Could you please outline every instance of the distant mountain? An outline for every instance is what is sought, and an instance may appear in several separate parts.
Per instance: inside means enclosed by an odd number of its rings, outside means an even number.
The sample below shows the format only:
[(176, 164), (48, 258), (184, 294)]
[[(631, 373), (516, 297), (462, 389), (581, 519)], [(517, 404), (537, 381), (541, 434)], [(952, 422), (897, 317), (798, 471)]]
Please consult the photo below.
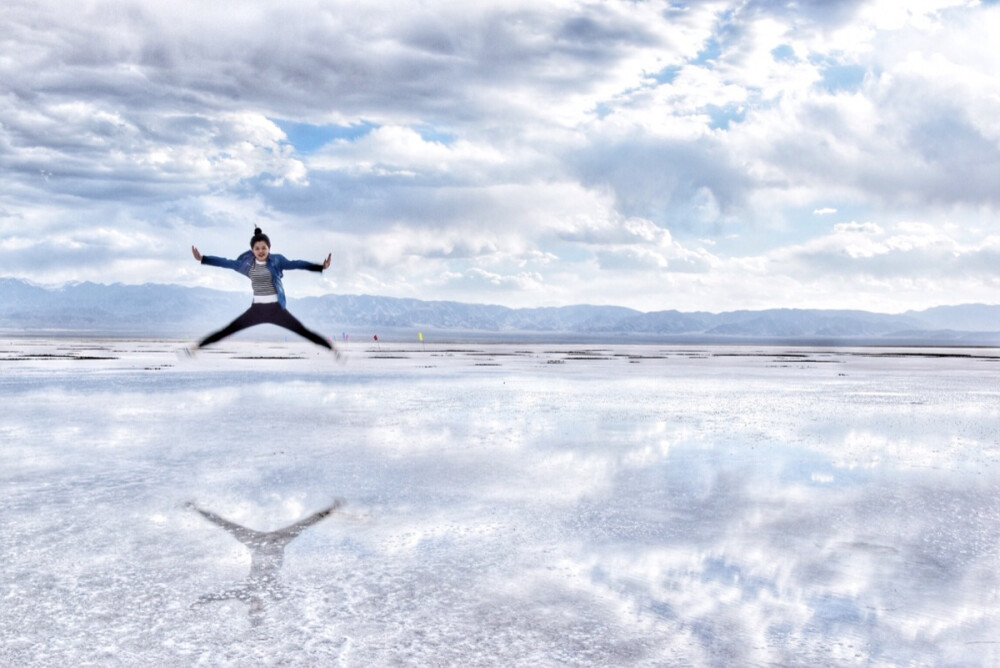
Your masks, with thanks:
[(909, 311), (906, 315), (915, 318), (929, 328), (962, 331), (997, 331), (1000, 327), (1000, 305), (965, 304), (953, 306), (941, 306), (932, 308), (919, 312)]
[(201, 325), (206, 319), (203, 314), (219, 314), (236, 313), (246, 307), (247, 297), (221, 291), (156, 284), (137, 285), (76, 283), (55, 289), (43, 288), (15, 279), (0, 279), (0, 329), (38, 331), (43, 330), (115, 333), (137, 333), (149, 331), (155, 334), (183, 332), (191, 325)]
[(896, 316), (871, 313), (862, 311), (776, 309), (759, 312), (739, 311), (723, 315), (723, 322), (707, 331), (711, 334), (734, 336), (745, 336), (750, 335), (783, 338), (812, 337), (879, 337), (898, 331), (919, 328), (919, 323), (913, 319)]
[[(854, 310), (777, 309), (720, 313), (664, 311), (646, 313), (624, 307), (580, 305), (557, 307), (513, 309), (501, 306), (356, 295), (331, 295), (290, 300), (290, 307), (308, 326), (330, 333), (422, 332), (507, 339), (521, 337), (573, 340), (775, 341), (921, 343), (1000, 345), (1000, 306), (975, 304), (939, 307), (893, 315)], [(0, 279), (0, 332), (49, 332), (190, 337), (216, 330), (247, 307), (248, 294), (157, 284), (136, 285), (77, 283), (57, 288), (42, 288), (19, 279)]]

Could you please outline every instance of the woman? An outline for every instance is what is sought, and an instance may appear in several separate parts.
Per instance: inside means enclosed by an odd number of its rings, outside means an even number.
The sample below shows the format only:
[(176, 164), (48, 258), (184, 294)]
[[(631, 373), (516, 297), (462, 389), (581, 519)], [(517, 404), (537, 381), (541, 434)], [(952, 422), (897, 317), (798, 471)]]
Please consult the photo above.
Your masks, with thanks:
[(216, 342), (248, 327), (267, 323), (282, 327), (332, 351), (339, 358), (339, 353), (329, 340), (319, 334), (309, 330), (286, 309), (286, 300), (281, 280), (284, 269), (302, 269), (321, 272), (330, 266), (331, 258), (329, 253), (322, 265), (299, 260), (289, 260), (282, 255), (270, 253), (270, 239), (257, 227), (250, 241), (250, 249), (234, 260), (218, 257), (202, 255), (196, 247), (192, 245), (192, 253), (195, 259), (203, 264), (232, 269), (248, 277), (252, 283), (254, 297), (251, 307), (223, 329), (209, 335), (186, 350), (190, 356), (198, 349)]

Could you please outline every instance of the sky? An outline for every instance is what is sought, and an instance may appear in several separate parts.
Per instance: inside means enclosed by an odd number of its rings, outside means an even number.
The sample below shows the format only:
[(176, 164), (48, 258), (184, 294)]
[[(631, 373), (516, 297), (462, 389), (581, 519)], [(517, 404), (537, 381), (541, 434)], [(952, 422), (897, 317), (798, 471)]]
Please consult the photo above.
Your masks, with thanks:
[(170, 2), (7, 0), (0, 7), (0, 274), (54, 287), (75, 281), (178, 284), (249, 292), (246, 280), (234, 272), (198, 265), (189, 249), (231, 258), (246, 250), (255, 225), (271, 236), (273, 252), (318, 262), (332, 252), (333, 266), (321, 275), (291, 271), (284, 280), (290, 295), (361, 294), (529, 307), (608, 303), (646, 311), (848, 307), (889, 313), (968, 302), (1000, 303), (1000, 53), (1000, 9), (995, 2), (961, 0), (635, 1), (509, 0), (350, 0)]

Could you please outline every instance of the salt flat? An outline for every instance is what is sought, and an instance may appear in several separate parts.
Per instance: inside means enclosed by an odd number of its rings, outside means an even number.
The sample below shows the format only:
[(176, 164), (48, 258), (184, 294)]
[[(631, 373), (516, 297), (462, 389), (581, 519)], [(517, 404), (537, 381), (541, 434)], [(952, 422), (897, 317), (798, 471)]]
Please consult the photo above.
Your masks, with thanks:
[[(928, 349), (499, 344), (351, 344), (345, 365), (306, 343), (232, 341), (189, 360), (177, 357), (178, 341), (13, 338), (0, 341), (0, 665), (579, 665), (996, 665), (1000, 658), (1000, 350)], [(280, 531), (337, 501), (344, 504), (294, 535)], [(271, 534), (254, 545), (241, 544), (233, 525)]]

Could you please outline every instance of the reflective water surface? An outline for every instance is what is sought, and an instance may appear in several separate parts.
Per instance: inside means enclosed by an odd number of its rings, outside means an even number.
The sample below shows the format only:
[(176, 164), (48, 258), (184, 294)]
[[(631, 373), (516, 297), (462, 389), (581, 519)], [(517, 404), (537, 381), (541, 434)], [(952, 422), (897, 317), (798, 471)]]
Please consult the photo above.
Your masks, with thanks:
[(1000, 350), (845, 349), (748, 347), (477, 345), (355, 346), (342, 366), (304, 344), (238, 341), (181, 361), (175, 341), (0, 340), (0, 665), (474, 665), (998, 665), (1000, 656)]

